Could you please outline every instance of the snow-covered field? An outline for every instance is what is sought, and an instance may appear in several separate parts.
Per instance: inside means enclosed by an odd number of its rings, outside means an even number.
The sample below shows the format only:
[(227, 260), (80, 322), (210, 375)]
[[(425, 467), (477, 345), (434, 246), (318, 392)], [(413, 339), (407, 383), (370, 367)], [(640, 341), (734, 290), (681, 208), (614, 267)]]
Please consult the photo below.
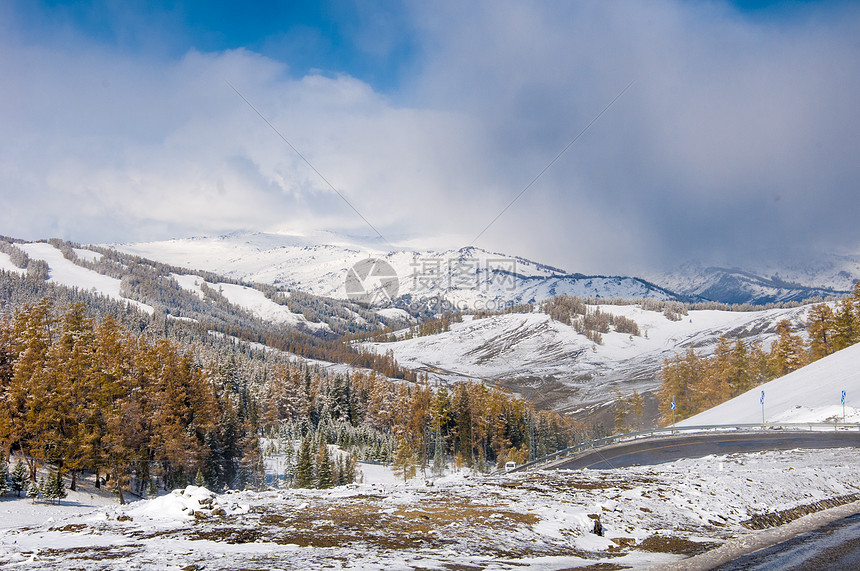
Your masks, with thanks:
[(662, 312), (648, 311), (636, 305), (601, 305), (599, 311), (633, 319), (640, 327), (641, 336), (612, 332), (604, 334), (602, 345), (594, 344), (572, 327), (551, 319), (544, 313), (510, 314), (477, 319), (466, 316), (463, 322), (452, 324), (448, 332), (389, 343), (365, 344), (372, 350), (381, 353), (391, 350), (401, 365), (427, 372), (431, 377), (446, 380), (470, 379), (490, 381), (497, 379), (523, 379), (537, 384), (550, 378), (567, 386), (570, 396), (568, 405), (608, 399), (616, 387), (624, 393), (652, 390), (659, 384), (657, 375), (665, 359), (691, 346), (702, 352), (710, 352), (722, 333), (731, 338), (741, 335), (751, 341), (762, 341), (767, 347), (775, 337), (775, 326), (782, 318), (797, 323), (805, 318), (808, 307), (766, 310), (753, 312), (691, 311), (679, 321), (671, 321)]
[[(679, 426), (713, 425), (718, 424), (745, 424), (762, 422), (762, 410), (761, 395), (764, 390), (764, 420), (768, 423), (806, 423), (844, 421), (850, 423), (860, 423), (860, 343), (819, 360), (787, 375), (751, 390), (709, 410), (678, 423)], [(842, 404), (842, 391), (845, 391), (845, 408)]]
[[(860, 472), (855, 450), (771, 452), (687, 460), (656, 466), (603, 471), (543, 472), (486, 477), (452, 474), (428, 484), (420, 478), (405, 484), (381, 473), (375, 482), (365, 472), (365, 483), (326, 490), (276, 490), (215, 495), (195, 487), (127, 505), (32, 505), (28, 499), (0, 499), (0, 560), (5, 568), (70, 569), (434, 569), (469, 568), (496, 569), (561, 569), (602, 564), (608, 568), (661, 568), (720, 545), (742, 547), (760, 534), (762, 516), (805, 506), (821, 507), (823, 501), (849, 502), (858, 499)], [(595, 517), (599, 516), (605, 535), (593, 534)], [(781, 522), (795, 516), (782, 514)]]

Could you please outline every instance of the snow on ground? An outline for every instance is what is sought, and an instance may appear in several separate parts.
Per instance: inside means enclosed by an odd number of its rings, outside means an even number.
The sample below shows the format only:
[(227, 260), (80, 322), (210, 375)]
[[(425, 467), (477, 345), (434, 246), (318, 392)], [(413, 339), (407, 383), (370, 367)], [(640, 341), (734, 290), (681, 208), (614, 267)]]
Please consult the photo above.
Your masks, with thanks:
[(0, 270), (17, 273), (18, 274), (25, 275), (27, 271), (18, 267), (11, 261), (11, 257), (7, 253), (0, 252)]
[(92, 262), (96, 262), (102, 259), (103, 255), (101, 253), (93, 251), (88, 249), (78, 248), (72, 248), (78, 258), (87, 261)]
[(303, 324), (313, 329), (327, 328), (327, 324), (310, 322), (302, 315), (291, 312), (287, 306), (276, 303), (268, 298), (261, 291), (245, 286), (230, 284), (219, 283), (213, 285), (230, 303), (246, 309), (256, 316), (264, 320), (276, 323), (293, 326)]
[(454, 323), (447, 332), (388, 343), (369, 343), (364, 346), (381, 354), (391, 350), (401, 365), (428, 372), (431, 376), (445, 380), (538, 379), (551, 378), (569, 386), (579, 403), (605, 399), (620, 382), (622, 392), (653, 390), (658, 384), (657, 374), (666, 357), (672, 356), (690, 346), (705, 352), (712, 350), (720, 334), (762, 341), (768, 346), (774, 337), (775, 325), (781, 318), (796, 322), (805, 318), (808, 307), (742, 312), (707, 310), (690, 312), (679, 321), (671, 321), (661, 312), (645, 310), (637, 305), (600, 305), (599, 311), (633, 319), (640, 327), (641, 336), (612, 332), (603, 335), (603, 344), (597, 345), (571, 327), (538, 312), (500, 315)]
[[(408, 481), (373, 481), (326, 490), (273, 489), (262, 492), (238, 492), (215, 495), (202, 488), (191, 487), (125, 506), (100, 506), (86, 513), (70, 513), (42, 504), (44, 522), (20, 524), (6, 519), (0, 526), (0, 558), (9, 568), (166, 569), (449, 569), (454, 566), (488, 569), (563, 569), (582, 566), (662, 567), (723, 544), (757, 536), (745, 523), (752, 518), (836, 498), (843, 503), (858, 498), (860, 473), (855, 450), (768, 452), (679, 461), (658, 466), (599, 471), (517, 473), (491, 477), (454, 473), (427, 483), (422, 477)], [(13, 511), (29, 505), (29, 500), (4, 499), (0, 506)], [(603, 526), (604, 536), (592, 533), (597, 516)]]
[(860, 343), (821, 359), (787, 375), (755, 388), (718, 406), (678, 423), (679, 426), (760, 423), (762, 418), (761, 392), (765, 392), (764, 411), (765, 421), (769, 423), (805, 423), (843, 421), (843, 408), (841, 402), (842, 391), (846, 391), (845, 406), (845, 422), (860, 422)]
[(246, 286), (224, 283), (209, 283), (199, 276), (193, 275), (171, 274), (172, 278), (176, 280), (182, 288), (193, 293), (203, 299), (204, 295), (201, 286), (205, 284), (225, 297), (229, 303), (241, 307), (260, 319), (271, 322), (291, 326), (302, 324), (312, 329), (328, 328), (327, 324), (310, 322), (303, 315), (291, 312), (287, 306), (276, 303), (267, 297), (260, 291)]
[(150, 314), (154, 313), (154, 308), (146, 304), (126, 298), (121, 295), (121, 281), (77, 265), (63, 256), (62, 252), (49, 243), (27, 243), (18, 245), (32, 259), (46, 261), (49, 267), (49, 282), (93, 292), (115, 300), (124, 301), (141, 309)]
[(414, 320), (409, 313), (402, 309), (396, 308), (386, 308), (375, 311), (380, 317), (391, 320), (397, 320), (407, 322)]

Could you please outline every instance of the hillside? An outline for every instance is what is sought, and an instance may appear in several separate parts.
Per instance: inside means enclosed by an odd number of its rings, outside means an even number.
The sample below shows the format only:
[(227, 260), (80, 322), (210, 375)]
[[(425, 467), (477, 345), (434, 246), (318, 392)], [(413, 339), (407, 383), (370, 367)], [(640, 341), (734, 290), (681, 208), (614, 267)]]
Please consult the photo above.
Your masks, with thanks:
[(462, 323), (453, 323), (447, 332), (386, 343), (369, 343), (364, 346), (382, 354), (390, 351), (401, 365), (428, 374), (430, 378), (445, 381), (464, 379), (479, 379), (491, 383), (498, 382), (541, 403), (561, 410), (574, 411), (592, 404), (611, 401), (615, 388), (626, 395), (636, 389), (641, 393), (652, 391), (659, 386), (658, 375), (665, 358), (691, 347), (708, 352), (716, 343), (720, 335), (762, 342), (767, 346), (775, 338), (775, 324), (783, 318), (797, 324), (805, 318), (808, 307), (742, 312), (710, 310), (692, 310), (680, 319), (673, 321), (662, 312), (645, 309), (640, 305), (599, 305), (590, 308), (631, 319), (639, 325), (640, 336), (612, 331), (603, 335), (603, 344), (595, 344), (570, 326), (555, 320), (540, 312), (497, 315), (480, 319), (465, 316)]
[(860, 361), (860, 343), (823, 358), (785, 376), (762, 385), (711, 409), (678, 423), (679, 426), (760, 423), (762, 419), (761, 392), (765, 391), (764, 414), (765, 423), (830, 422), (842, 419), (841, 392), (846, 391), (845, 421), (850, 422), (860, 422), (860, 371), (857, 366)]

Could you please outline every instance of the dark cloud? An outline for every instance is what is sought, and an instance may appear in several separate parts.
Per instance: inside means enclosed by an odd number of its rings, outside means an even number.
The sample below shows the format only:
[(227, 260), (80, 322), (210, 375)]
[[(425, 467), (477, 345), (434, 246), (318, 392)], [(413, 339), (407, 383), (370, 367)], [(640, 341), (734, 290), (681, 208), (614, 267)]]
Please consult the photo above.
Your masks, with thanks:
[[(631, 88), (479, 239), (477, 246), (524, 255), (576, 271), (629, 273), (690, 260), (739, 264), (780, 251), (835, 250), (860, 246), (855, 214), (860, 210), (856, 93), (860, 92), (860, 10), (852, 5), (795, 7), (782, 19), (747, 13), (722, 3), (523, 3), (497, 2), (410, 4), (395, 13), (409, 42), (369, 15), (362, 16), (374, 25), (348, 29), (352, 41), (379, 61), (404, 67), (377, 85), (329, 70), (297, 76), (288, 56), (266, 57), (250, 49), (183, 52), (182, 58), (106, 48), (104, 43), (72, 34), (63, 45), (13, 34), (0, 41), (0, 74), (15, 81), (0, 83), (0, 192), (8, 207), (0, 217), (3, 233), (32, 239), (58, 235), (78, 241), (138, 240), (229, 230), (326, 228), (351, 232), (372, 232), (223, 81), (230, 80), (382, 233), (469, 242), (632, 80)], [(408, 48), (409, 58), (391, 55)]]

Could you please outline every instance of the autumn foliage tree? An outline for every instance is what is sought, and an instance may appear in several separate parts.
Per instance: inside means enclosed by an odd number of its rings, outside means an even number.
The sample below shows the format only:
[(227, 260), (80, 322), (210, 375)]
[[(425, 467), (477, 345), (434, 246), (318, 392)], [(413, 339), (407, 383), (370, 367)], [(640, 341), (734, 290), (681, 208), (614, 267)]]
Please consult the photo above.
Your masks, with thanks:
[[(186, 483), (198, 469), (204, 468), (213, 452), (231, 446), (244, 437), (244, 447), (256, 449), (256, 426), (252, 430), (252, 439), (241, 428), (228, 435), (218, 431), (217, 421), (233, 401), (217, 392), (209, 373), (171, 343), (128, 333), (110, 315), (97, 324), (80, 305), (74, 305), (57, 318), (49, 301), (45, 301), (23, 308), (13, 319), (0, 322), (0, 438), (3, 450), (17, 449), (28, 464), (31, 481), (35, 481), (38, 465), (53, 464), (58, 477), (70, 471), (74, 488), (76, 475), (81, 469), (109, 475), (122, 503), (132, 481), (143, 487), (153, 475), (160, 477), (165, 486)], [(222, 479), (219, 486), (230, 485)]]

